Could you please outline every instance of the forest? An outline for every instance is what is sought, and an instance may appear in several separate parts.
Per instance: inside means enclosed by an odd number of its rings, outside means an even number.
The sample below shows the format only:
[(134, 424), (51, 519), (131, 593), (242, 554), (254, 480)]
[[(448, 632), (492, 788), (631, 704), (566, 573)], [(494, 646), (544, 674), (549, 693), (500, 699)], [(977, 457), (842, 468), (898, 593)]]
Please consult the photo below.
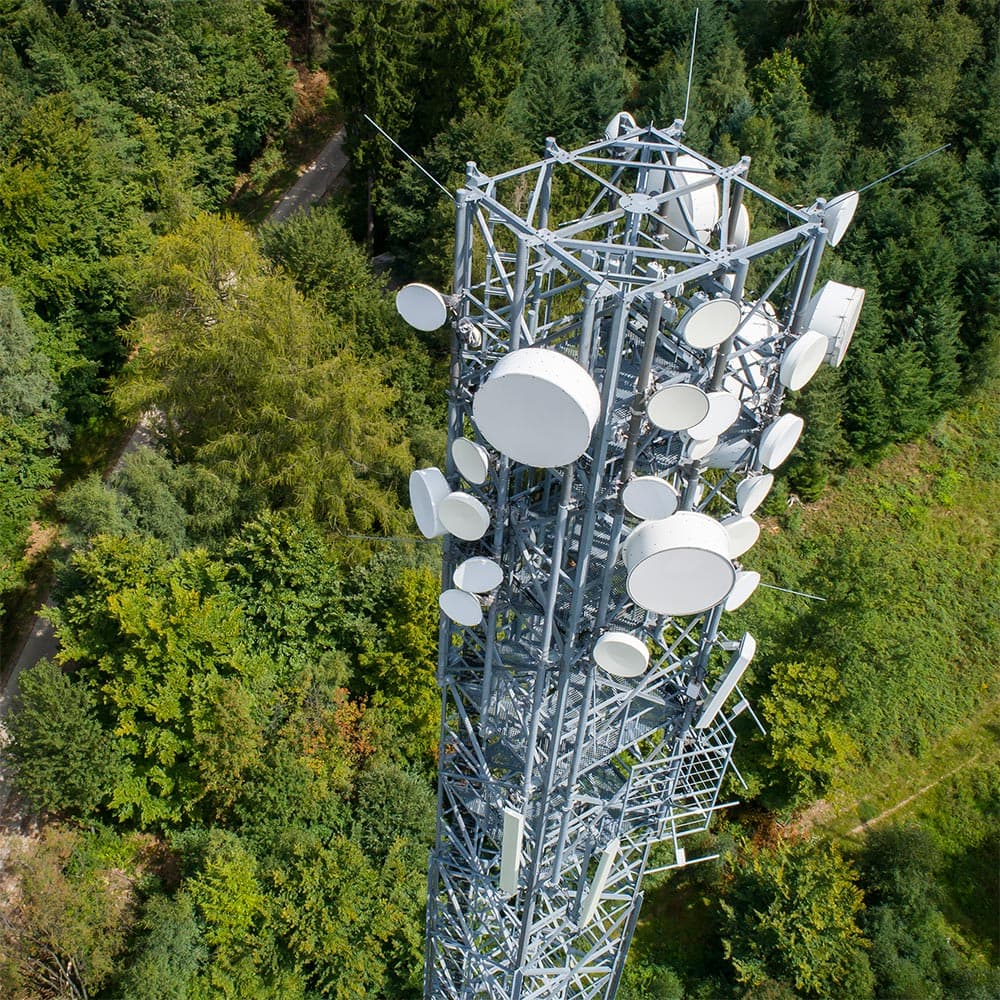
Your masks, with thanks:
[[(853, 227), (819, 275), (864, 287), (868, 295), (850, 353), (790, 400), (807, 429), (772, 495), (752, 569), (818, 601), (762, 590), (738, 614), (761, 648), (744, 685), (768, 733), (740, 732), (738, 806), (703, 838), (712, 862), (652, 879), (619, 1000), (991, 998), (1000, 993), (1000, 530), (1000, 317), (997, 207), (1000, 202), (1000, 14), (984, 0), (0, 0), (0, 652), (5, 669), (25, 622), (50, 584), (60, 655), (23, 673), (2, 756), (25, 823), (0, 839), (0, 996), (33, 998), (410, 1000), (422, 996), (427, 855), (433, 838), (440, 698), (435, 683), (439, 549), (416, 534), (405, 496), (409, 470), (441, 462), (445, 445), (446, 333), (418, 333), (396, 315), (391, 287), (411, 278), (449, 287), (454, 206), (364, 120), (368, 114), (450, 190), (473, 159), (489, 174), (539, 158), (547, 135), (567, 149), (596, 138), (619, 109), (664, 126), (683, 115), (694, 10), (700, 19), (685, 141), (722, 164), (750, 155), (752, 181), (794, 205), (860, 188), (933, 148), (947, 148), (863, 195)], [(274, 226), (262, 219), (297, 167), (343, 123), (350, 181), (321, 207)], [(152, 441), (110, 469), (123, 433), (153, 412)]]

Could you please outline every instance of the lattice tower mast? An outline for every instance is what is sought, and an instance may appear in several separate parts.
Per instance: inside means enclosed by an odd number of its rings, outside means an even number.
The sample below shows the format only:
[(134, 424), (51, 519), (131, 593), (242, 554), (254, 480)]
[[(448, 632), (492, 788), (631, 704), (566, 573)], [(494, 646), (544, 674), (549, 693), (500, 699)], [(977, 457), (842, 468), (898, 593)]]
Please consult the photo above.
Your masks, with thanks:
[[(622, 112), (599, 142), (568, 152), (549, 139), (543, 161), (488, 178), (471, 163), (457, 198), (453, 295), (445, 297), (424, 285), (406, 286), (396, 300), (402, 315), (427, 330), (452, 320), (447, 468), (418, 470), (410, 479), (417, 524), (427, 537), (445, 536), (438, 679), (442, 694), (437, 833), (430, 866), (425, 996), (433, 1000), (614, 998), (642, 900), (641, 883), (655, 845), (667, 868), (689, 864), (682, 838), (707, 828), (732, 760), (735, 718), (749, 708), (738, 683), (756, 648), (752, 636), (725, 633), (725, 614), (749, 598), (760, 578), (740, 562), (760, 531), (752, 517), (803, 428), (798, 415), (780, 412), (786, 389), (800, 389), (824, 361), (839, 365), (857, 321), (864, 291), (831, 282), (812, 294), (824, 247), (839, 242), (858, 204), (855, 191), (802, 209), (785, 204), (749, 182), (747, 158), (723, 167), (684, 145), (680, 121), (667, 129), (640, 128)], [(762, 233), (751, 240), (750, 207)]]

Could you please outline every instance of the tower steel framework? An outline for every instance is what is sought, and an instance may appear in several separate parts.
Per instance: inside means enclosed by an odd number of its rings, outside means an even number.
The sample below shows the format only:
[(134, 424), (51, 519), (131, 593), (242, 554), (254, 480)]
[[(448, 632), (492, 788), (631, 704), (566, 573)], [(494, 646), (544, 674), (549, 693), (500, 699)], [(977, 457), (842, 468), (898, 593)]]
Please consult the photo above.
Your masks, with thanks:
[[(745, 599), (759, 578), (733, 558), (735, 586), (698, 614), (650, 612), (634, 599), (621, 551), (642, 522), (626, 504), (625, 487), (638, 478), (667, 483), (679, 509), (720, 520), (733, 540), (755, 527), (748, 516), (769, 487), (765, 460), (779, 464), (799, 433), (792, 417), (777, 431), (785, 386), (797, 384), (786, 359), (807, 328), (826, 325), (812, 290), (825, 245), (840, 240), (857, 195), (796, 209), (751, 184), (747, 158), (723, 167), (684, 145), (680, 121), (665, 129), (639, 128), (623, 113), (599, 142), (567, 152), (549, 138), (542, 161), (491, 177), (470, 164), (456, 199), (454, 291), (446, 298), (452, 329), (446, 488), (480, 503), (490, 524), (481, 538), (444, 537), (443, 587), (452, 589), (455, 569), (471, 558), (489, 559), (503, 572), (499, 586), (474, 596), (484, 611), (478, 625), (441, 617), (438, 676), (442, 697), (437, 833), (430, 864), (425, 995), (429, 1000), (614, 998), (642, 901), (642, 883), (656, 845), (662, 869), (689, 863), (682, 840), (709, 825), (732, 761), (735, 718), (748, 709), (737, 682), (753, 652), (753, 637), (725, 633), (725, 611)], [(499, 453), (474, 419), (475, 400), (498, 363), (511, 353), (532, 346), (574, 358), (594, 382), (601, 404), (586, 450), (569, 464), (541, 469)], [(651, 420), (650, 402), (665, 386), (697, 386), (713, 404), (727, 396), (734, 411), (716, 436)], [(596, 664), (595, 644), (605, 635), (635, 637), (649, 658), (643, 673)], [(695, 336), (690, 316), (721, 299), (740, 307), (729, 328)], [(855, 320), (841, 313), (824, 333), (825, 360), (838, 365)], [(487, 459), (482, 476), (462, 477), (451, 446), (469, 438)], [(748, 208), (765, 236), (750, 240)]]

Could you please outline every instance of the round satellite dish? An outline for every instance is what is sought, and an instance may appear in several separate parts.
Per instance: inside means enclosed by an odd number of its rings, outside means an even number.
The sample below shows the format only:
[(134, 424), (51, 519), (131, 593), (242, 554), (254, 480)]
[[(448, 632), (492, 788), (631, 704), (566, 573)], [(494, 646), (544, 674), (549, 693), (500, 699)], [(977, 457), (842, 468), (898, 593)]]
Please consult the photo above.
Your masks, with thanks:
[(702, 349), (716, 347), (733, 334), (739, 324), (741, 317), (741, 311), (737, 302), (726, 297), (703, 302), (689, 311), (678, 326), (678, 332), (690, 346)]
[(735, 228), (733, 233), (732, 244), (736, 249), (742, 249), (748, 245), (750, 236), (750, 222), (749, 213), (746, 205), (741, 203), (738, 210)]
[(741, 407), (740, 400), (734, 395), (726, 391), (717, 391), (707, 394), (709, 405), (709, 411), (706, 417), (701, 421), (687, 430), (688, 435), (695, 440), (706, 440), (717, 437), (725, 431), (735, 422), (739, 415)]
[(662, 430), (671, 431), (684, 430), (695, 425), (705, 418), (709, 412), (709, 398), (699, 387), (685, 383), (681, 383), (664, 387), (653, 394), (647, 405), (647, 416), (652, 424)]
[(400, 289), (396, 296), (396, 308), (405, 321), (415, 328), (422, 331), (433, 331), (443, 325), (447, 318), (447, 305), (443, 296), (431, 286), (419, 283), (411, 283)]
[(729, 537), (730, 555), (734, 560), (742, 555), (752, 547), (759, 538), (761, 529), (758, 523), (749, 516), (736, 516), (723, 519), (721, 523)]
[(720, 217), (718, 184), (705, 169), (705, 164), (689, 154), (682, 154), (676, 158), (676, 167), (693, 169), (672, 171), (673, 187), (677, 188), (701, 183), (701, 187), (684, 193), (666, 204), (665, 216), (671, 227), (679, 232), (668, 231), (661, 238), (664, 245), (673, 250), (682, 250), (690, 245), (689, 222), (701, 242), (707, 242)]
[(649, 660), (649, 651), (644, 642), (634, 635), (624, 632), (612, 631), (601, 636), (595, 644), (593, 654), (595, 662), (603, 669), (609, 673), (619, 677), (635, 677), (641, 675), (647, 668)]
[(472, 593), (485, 593), (494, 589), (502, 582), (503, 574), (500, 565), (492, 559), (481, 557), (473, 557), (462, 562), (455, 570), (453, 574), (453, 583), (458, 589)]
[(466, 481), (475, 485), (480, 485), (486, 482), (489, 472), (489, 454), (486, 449), (477, 443), (466, 438), (456, 438), (451, 447), (452, 457), (459, 472)]
[(736, 489), (736, 502), (741, 515), (750, 516), (757, 510), (769, 494), (774, 482), (774, 476), (770, 473), (750, 476), (739, 483)]
[(475, 395), (473, 402), (473, 417), (480, 432), (494, 448), (518, 462), (535, 467), (558, 467), (574, 462), (586, 451), (600, 411), (600, 394), (590, 374), (574, 360), (554, 350), (533, 347), (513, 351), (497, 362), (488, 378)]
[(439, 504), (452, 491), (442, 472), (435, 467), (413, 471), (409, 478), (409, 491), (411, 506), (418, 528), (427, 539), (443, 535), (447, 529), (441, 522), (439, 516)]
[(805, 386), (817, 372), (825, 357), (828, 350), (829, 343), (826, 337), (814, 330), (807, 330), (784, 352), (779, 369), (779, 380), (783, 386), (795, 392)]
[(833, 199), (827, 203), (822, 213), (823, 226), (827, 231), (827, 241), (831, 246), (836, 247), (844, 236), (852, 221), (859, 202), (859, 194), (855, 191), (850, 191)]
[(802, 313), (803, 325), (822, 334), (828, 341), (828, 348), (825, 360), (834, 367), (838, 367), (842, 362), (850, 343), (859, 318), (865, 295), (864, 289), (829, 281), (811, 298)]
[(645, 522), (633, 531), (624, 545), (624, 559), (628, 571), (626, 586), (630, 597), (639, 606), (656, 614), (684, 615), (702, 612), (724, 600), (734, 586), (736, 571), (729, 556), (729, 540), (725, 529), (711, 517), (697, 512), (679, 511), (667, 519)]
[(460, 625), (471, 627), (479, 625), (483, 619), (483, 611), (479, 599), (472, 594), (459, 589), (450, 589), (443, 592), (439, 598), (439, 606), (448, 618)]
[(732, 590), (724, 602), (724, 610), (729, 611), (735, 610), (744, 604), (755, 591), (760, 582), (760, 574), (754, 571), (739, 571), (737, 575), (736, 581)]
[(692, 461), (699, 461), (705, 458), (715, 449), (718, 442), (717, 437), (711, 437), (704, 440), (691, 440), (686, 451), (687, 458)]
[(622, 494), (623, 503), (630, 513), (643, 520), (654, 520), (669, 517), (676, 511), (678, 504), (678, 493), (671, 484), (656, 476), (643, 476), (631, 480), (625, 487)]
[(451, 493), (442, 500), (438, 507), (438, 515), (441, 523), (448, 532), (463, 540), (472, 541), (482, 538), (489, 528), (490, 516), (485, 506), (476, 498), (461, 491)]
[(804, 427), (804, 421), (798, 414), (785, 413), (765, 429), (761, 436), (759, 447), (759, 456), (761, 464), (765, 467), (771, 469), (778, 467), (786, 460), (797, 443)]

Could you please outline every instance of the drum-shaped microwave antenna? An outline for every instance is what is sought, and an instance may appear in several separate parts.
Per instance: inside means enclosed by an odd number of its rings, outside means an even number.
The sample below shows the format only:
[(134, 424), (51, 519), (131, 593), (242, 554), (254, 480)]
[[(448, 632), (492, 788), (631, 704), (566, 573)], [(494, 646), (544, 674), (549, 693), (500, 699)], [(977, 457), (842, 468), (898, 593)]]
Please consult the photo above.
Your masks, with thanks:
[(724, 602), (724, 611), (734, 611), (744, 604), (752, 595), (758, 587), (761, 578), (758, 572), (740, 570), (737, 575), (736, 581), (729, 595)]
[(825, 336), (829, 342), (825, 360), (834, 367), (838, 367), (845, 356), (860, 316), (865, 294), (864, 289), (829, 281), (809, 300), (802, 314), (803, 324)]
[(472, 593), (486, 593), (498, 587), (504, 578), (500, 565), (492, 559), (484, 557), (472, 557), (462, 562), (455, 570), (453, 574), (453, 581), (456, 588)]
[(453, 460), (458, 471), (467, 482), (476, 485), (480, 485), (486, 482), (489, 474), (490, 459), (488, 451), (477, 443), (466, 438), (456, 438), (452, 445), (451, 451)]
[(670, 483), (656, 476), (643, 476), (631, 480), (625, 487), (622, 493), (622, 500), (627, 510), (632, 514), (642, 520), (656, 520), (671, 516), (677, 509), (679, 500), (677, 491)]
[(686, 383), (679, 383), (666, 386), (653, 394), (647, 405), (647, 416), (652, 424), (662, 430), (669, 431), (685, 430), (696, 425), (709, 414), (709, 400), (707, 394), (696, 386)]
[(450, 589), (443, 592), (439, 598), (439, 605), (442, 611), (453, 621), (460, 625), (471, 627), (479, 625), (483, 619), (483, 612), (479, 599), (472, 594), (459, 589)]
[(730, 337), (736, 330), (742, 317), (740, 307), (733, 299), (719, 298), (703, 302), (691, 309), (684, 317), (678, 326), (678, 332), (690, 346), (701, 349), (716, 347)]
[(630, 597), (639, 606), (656, 614), (685, 615), (699, 613), (718, 604), (727, 597), (735, 582), (736, 572), (729, 555), (729, 538), (724, 528), (711, 517), (697, 512), (679, 511), (669, 518), (645, 522), (635, 529), (625, 543), (624, 556), (627, 572), (626, 587)]
[(742, 555), (752, 547), (758, 539), (761, 531), (759, 524), (752, 517), (736, 515), (724, 519), (720, 522), (726, 531), (729, 539), (730, 555), (734, 560)]
[(855, 191), (849, 191), (829, 201), (822, 211), (823, 226), (828, 232), (827, 240), (830, 245), (836, 247), (844, 236), (852, 221), (859, 203), (859, 194)]
[(774, 484), (774, 476), (770, 473), (748, 476), (739, 483), (736, 489), (736, 501), (739, 512), (745, 516), (750, 516), (755, 512), (767, 497)]
[(798, 414), (786, 413), (765, 428), (761, 436), (758, 455), (762, 466), (769, 469), (777, 468), (786, 460), (797, 443), (804, 427), (804, 421)]
[(687, 433), (692, 439), (700, 441), (716, 438), (726, 431), (738, 418), (741, 407), (740, 399), (726, 390), (708, 393), (709, 411), (705, 418), (697, 424), (687, 429)]
[(535, 467), (559, 467), (576, 461), (586, 450), (600, 411), (600, 395), (591, 375), (574, 360), (554, 350), (532, 347), (513, 351), (500, 359), (473, 399), (473, 418), (481, 434), (498, 451), (518, 462)]
[(647, 668), (649, 660), (649, 650), (644, 642), (632, 634), (613, 630), (601, 636), (594, 647), (593, 654), (595, 662), (606, 672), (619, 677), (635, 677), (641, 675)]
[(443, 535), (447, 530), (439, 518), (439, 507), (441, 502), (452, 491), (443, 473), (435, 467), (412, 471), (409, 478), (409, 491), (411, 506), (418, 528), (427, 539)]
[(828, 351), (828, 339), (822, 334), (813, 330), (806, 330), (788, 349), (783, 355), (779, 369), (779, 380), (783, 386), (793, 391), (797, 391), (805, 386), (819, 369)]
[(438, 516), (447, 531), (459, 538), (468, 541), (476, 541), (484, 536), (489, 527), (490, 517), (486, 507), (476, 498), (465, 492), (457, 491), (451, 493), (439, 502)]
[(442, 326), (447, 318), (447, 303), (443, 296), (433, 287), (419, 283), (411, 283), (400, 289), (396, 296), (396, 309), (405, 321), (418, 330), (427, 332), (435, 330)]

